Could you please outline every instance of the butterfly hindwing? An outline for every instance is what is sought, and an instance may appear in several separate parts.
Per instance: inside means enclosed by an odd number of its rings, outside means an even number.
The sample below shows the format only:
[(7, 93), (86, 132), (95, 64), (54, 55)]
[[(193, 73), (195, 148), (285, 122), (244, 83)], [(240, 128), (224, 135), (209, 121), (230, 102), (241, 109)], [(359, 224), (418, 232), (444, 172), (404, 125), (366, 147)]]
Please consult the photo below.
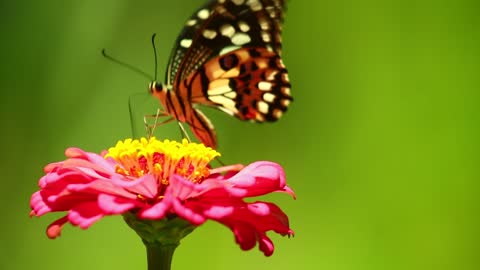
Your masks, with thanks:
[(186, 80), (189, 92), (184, 94), (190, 95), (192, 103), (214, 106), (225, 112), (242, 120), (250, 120), (258, 122), (275, 121), (285, 112), (292, 99), (290, 95), (290, 85), (287, 72), (278, 54), (263, 48), (241, 48), (210, 60), (205, 65)]
[(210, 121), (200, 110), (193, 108), (192, 112), (193, 114), (190, 121), (189, 126), (193, 133), (201, 142), (207, 146), (211, 147), (216, 148), (216, 136), (214, 128)]

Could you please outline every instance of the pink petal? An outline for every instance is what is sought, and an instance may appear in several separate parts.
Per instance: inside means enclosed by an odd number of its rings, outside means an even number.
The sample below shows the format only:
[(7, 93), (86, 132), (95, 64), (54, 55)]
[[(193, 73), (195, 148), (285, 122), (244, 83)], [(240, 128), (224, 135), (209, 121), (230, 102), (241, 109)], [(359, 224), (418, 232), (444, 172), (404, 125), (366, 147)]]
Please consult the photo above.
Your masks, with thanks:
[(253, 248), (256, 244), (257, 239), (256, 234), (254, 229), (250, 224), (243, 222), (237, 222), (232, 228), (233, 233), (234, 233), (237, 244), (239, 244), (241, 249), (244, 250), (249, 250)]
[(173, 204), (173, 208), (176, 214), (180, 215), (179, 216), (195, 225), (199, 225), (203, 223), (207, 220), (205, 216), (201, 214), (198, 213), (192, 209), (184, 206), (180, 201), (174, 199)]
[(192, 183), (191, 181), (187, 180), (182, 177), (178, 175), (171, 175), (169, 179), (170, 184), (167, 188), (166, 194), (168, 191), (172, 197), (173, 196), (178, 199), (180, 200), (184, 200), (188, 198), (192, 197), (193, 194), (196, 194), (196, 192), (202, 189), (202, 186)]
[(193, 183), (177, 175), (172, 175), (169, 179), (170, 184), (165, 191), (164, 197), (161, 202), (140, 213), (140, 217), (144, 218), (155, 219), (164, 217), (167, 211), (170, 210), (174, 212), (181, 217), (189, 221), (193, 224), (198, 225), (205, 222), (206, 218), (201, 214), (183, 205), (183, 201), (196, 193), (201, 186)]
[(235, 195), (241, 194), (241, 197), (251, 197), (263, 195), (276, 191), (281, 191), (286, 192), (294, 196), (293, 192), (290, 188), (286, 188), (285, 174), (281, 166), (275, 163), (267, 161), (259, 161), (250, 164), (238, 173), (229, 179), (224, 181), (232, 185), (230, 192)]
[(147, 219), (160, 219), (165, 217), (171, 205), (171, 201), (165, 199), (161, 201), (150, 207), (143, 210), (139, 213), (139, 217)]
[(228, 216), (232, 214), (234, 210), (234, 206), (220, 206), (216, 205), (218, 206), (212, 206), (203, 212), (205, 215), (215, 219), (220, 219), (224, 217)]
[(267, 257), (273, 253), (273, 244), (269, 238), (264, 233), (272, 230), (282, 235), (288, 235), (293, 234), (288, 225), (288, 217), (275, 204), (264, 202), (247, 203), (237, 198), (217, 198), (216, 202), (209, 196), (206, 202), (200, 198), (196, 201), (187, 201), (183, 207), (202, 214), (209, 219), (215, 220), (229, 227), (235, 234), (236, 241), (243, 250), (248, 250), (254, 247), (257, 241), (259, 243), (259, 247)]
[(66, 149), (65, 153), (66, 157), (67, 157), (72, 160), (77, 159), (83, 159), (88, 161), (92, 164), (94, 164), (103, 170), (108, 170), (113, 173), (115, 169), (114, 164), (115, 166), (115, 162), (111, 159), (106, 159), (102, 156), (104, 155), (99, 155), (95, 153), (86, 152), (81, 149), (73, 147), (71, 147)]
[(153, 199), (157, 195), (158, 189), (158, 183), (154, 175), (148, 174), (133, 181), (126, 181), (123, 179), (117, 177), (113, 177), (110, 179), (113, 185), (129, 191), (130, 192), (140, 194), (147, 198)]
[(272, 255), (274, 250), (274, 246), (273, 243), (270, 238), (269, 239), (266, 235), (262, 235), (259, 240), (259, 248), (264, 254), (267, 257)]
[(54, 239), (59, 236), (60, 236), (61, 232), (62, 229), (65, 223), (68, 222), (68, 217), (66, 216), (63, 217), (55, 221), (48, 226), (46, 231), (47, 235), (50, 239)]
[(69, 211), (68, 216), (69, 221), (74, 225), (78, 225), (80, 228), (85, 229), (92, 225), (95, 222), (102, 218), (104, 215), (103, 211), (99, 208), (96, 202), (87, 202), (85, 203), (81, 203), (77, 205)]
[(126, 212), (140, 205), (140, 203), (135, 200), (128, 199), (107, 194), (100, 194), (98, 197), (98, 206), (103, 212), (103, 213), (111, 215), (114, 214), (121, 214)]
[(253, 204), (248, 204), (247, 207), (248, 211), (249, 211), (253, 214), (260, 216), (265, 216), (271, 213), (268, 205), (263, 203), (251, 203)]
[(31, 195), (30, 205), (32, 209), (32, 210), (36, 216), (40, 216), (52, 211), (52, 208), (51, 208), (44, 202), (42, 197), (41, 195), (41, 191), (38, 191)]

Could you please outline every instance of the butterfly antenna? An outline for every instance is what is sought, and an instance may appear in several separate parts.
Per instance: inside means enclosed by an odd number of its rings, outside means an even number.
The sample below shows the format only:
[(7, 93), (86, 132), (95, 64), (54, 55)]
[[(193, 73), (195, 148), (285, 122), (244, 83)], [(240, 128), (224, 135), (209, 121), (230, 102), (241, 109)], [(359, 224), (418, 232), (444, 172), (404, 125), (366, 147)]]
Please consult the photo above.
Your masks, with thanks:
[(156, 33), (155, 32), (152, 36), (151, 41), (152, 39), (152, 44), (154, 55), (154, 81), (158, 80), (157, 79), (158, 68), (157, 53), (155, 42)]
[(118, 60), (107, 54), (105, 49), (102, 49), (102, 55), (107, 59), (122, 66), (135, 72), (147, 78), (151, 81), (152, 80), (152, 76), (145, 72), (131, 65), (124, 62)]

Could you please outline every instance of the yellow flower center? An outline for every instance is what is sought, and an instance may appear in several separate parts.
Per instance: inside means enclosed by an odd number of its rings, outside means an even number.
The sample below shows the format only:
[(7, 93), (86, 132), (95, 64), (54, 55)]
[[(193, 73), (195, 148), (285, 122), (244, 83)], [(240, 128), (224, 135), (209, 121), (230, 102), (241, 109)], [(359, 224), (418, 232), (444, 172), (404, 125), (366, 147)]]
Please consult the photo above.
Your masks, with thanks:
[(154, 136), (148, 139), (142, 138), (139, 140), (128, 139), (118, 142), (115, 147), (110, 148), (104, 158), (112, 157), (117, 163), (116, 168), (117, 173), (134, 178), (137, 178), (147, 174), (152, 174), (156, 176), (160, 184), (164, 185), (168, 185), (168, 180), (170, 175), (175, 174), (179, 175), (195, 183), (201, 183), (209, 174), (208, 163), (220, 154), (214, 150), (201, 144), (194, 143), (190, 143), (185, 139), (181, 142), (167, 140), (159, 141)]

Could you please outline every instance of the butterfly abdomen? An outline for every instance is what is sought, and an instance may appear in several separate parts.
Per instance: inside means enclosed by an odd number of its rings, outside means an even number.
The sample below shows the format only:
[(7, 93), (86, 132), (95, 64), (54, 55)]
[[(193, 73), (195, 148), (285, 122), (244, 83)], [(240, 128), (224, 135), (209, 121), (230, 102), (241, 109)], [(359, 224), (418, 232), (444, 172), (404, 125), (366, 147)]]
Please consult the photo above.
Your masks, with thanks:
[(195, 135), (198, 138), (207, 146), (214, 148), (216, 148), (216, 138), (213, 126), (203, 113), (192, 106), (193, 103), (190, 100), (192, 87), (181, 87), (176, 91), (172, 91), (161, 84), (156, 82), (152, 82), (149, 87), (151, 94), (158, 99), (164, 108), (165, 112), (172, 117), (181, 122), (188, 123), (192, 131)]

